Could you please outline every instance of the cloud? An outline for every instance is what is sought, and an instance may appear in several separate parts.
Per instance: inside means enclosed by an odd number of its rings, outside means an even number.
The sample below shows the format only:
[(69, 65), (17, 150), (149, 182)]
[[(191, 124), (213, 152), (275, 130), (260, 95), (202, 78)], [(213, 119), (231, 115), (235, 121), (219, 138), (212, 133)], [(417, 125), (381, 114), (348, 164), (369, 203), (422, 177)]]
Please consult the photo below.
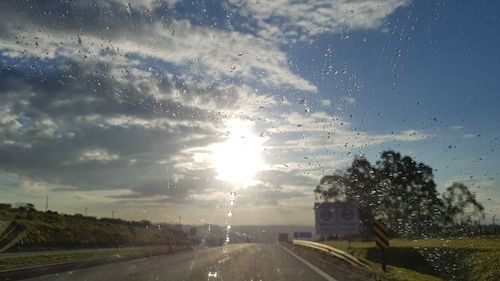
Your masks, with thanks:
[[(272, 167), (255, 175), (256, 184), (240, 192), (238, 199), (241, 206), (305, 206), (311, 202), (312, 191), (320, 176), (339, 166), (341, 162), (315, 155), (306, 161), (293, 153), (283, 152), (283, 158), (271, 160), (277, 150), (292, 150), (298, 148), (343, 148), (348, 143), (357, 147), (373, 145), (391, 141), (417, 141), (430, 136), (413, 130), (389, 134), (366, 133), (358, 131), (342, 118), (322, 112), (303, 114), (296, 112), (280, 115), (284, 107), (292, 107), (286, 98), (279, 102), (271, 93), (278, 91), (315, 93), (318, 89), (311, 82), (289, 69), (288, 58), (280, 43), (309, 39), (319, 34), (341, 32), (346, 29), (380, 29), (386, 16), (405, 5), (406, 1), (383, 1), (378, 5), (362, 1), (291, 3), (284, 1), (271, 2), (266, 6), (254, 1), (244, 3), (240, 11), (241, 17), (254, 22), (260, 31), (246, 34), (236, 27), (220, 29), (197, 25), (175, 12), (165, 12), (165, 6), (155, 1), (119, 1), (32, 1), (2, 4), (0, 32), (0, 172), (19, 176), (18, 187), (30, 191), (51, 191), (58, 194), (70, 193), (83, 200), (154, 206), (174, 204), (197, 208), (215, 208), (224, 202), (228, 185), (216, 179), (214, 168), (207, 157), (213, 144), (223, 142), (227, 137), (226, 119), (239, 118), (256, 124), (256, 135), (265, 139), (267, 158)], [(331, 100), (321, 100), (322, 106), (331, 107)], [(176, 1), (168, 1), (167, 6), (172, 10), (176, 5)]]
[(277, 0), (279, 1), (246, 1), (232, 0), (231, 3), (240, 5), (239, 13), (254, 20), (257, 27), (257, 34), (263, 38), (272, 41), (285, 43), (286, 42), (307, 41), (317, 35), (324, 34), (345, 33), (351, 30), (368, 29), (380, 29), (383, 25), (385, 19), (399, 8), (407, 6), (410, 2), (409, 0), (385, 0), (371, 1), (367, 0), (355, 1), (344, 0), (336, 1), (325, 0), (307, 1)]
[[(218, 30), (193, 25), (187, 20), (172, 18), (167, 19), (153, 16), (149, 17), (134, 8), (131, 14), (129, 6), (119, 2), (109, 1), (94, 3), (81, 1), (66, 3), (57, 2), (49, 3), (34, 1), (12, 5), (6, 4), (0, 13), (4, 23), (16, 21), (16, 27), (6, 24), (0, 27), (3, 32), (3, 39), (0, 45), (3, 56), (22, 58), (28, 56), (35, 56), (43, 60), (50, 59), (60, 56), (72, 57), (76, 59), (97, 59), (104, 61), (126, 62), (133, 57), (140, 63), (152, 59), (171, 64), (181, 69), (184, 75), (201, 76), (201, 81), (225, 81), (229, 82), (233, 80), (249, 82), (257, 80), (268, 87), (285, 86), (308, 92), (316, 92), (316, 87), (306, 80), (290, 71), (287, 64), (287, 56), (275, 45), (252, 35), (232, 31)], [(65, 14), (68, 10), (75, 11), (70, 17)], [(43, 11), (50, 12), (50, 16), (42, 15)], [(101, 7), (102, 13), (94, 12)]]
[(354, 104), (356, 103), (356, 99), (352, 97), (348, 96), (350, 97), (346, 97), (346, 99), (345, 99), (348, 104)]
[(306, 148), (310, 150), (329, 148), (341, 149), (366, 147), (380, 144), (388, 142), (408, 142), (424, 140), (434, 136), (411, 129), (396, 133), (386, 134), (379, 134), (363, 132), (351, 128), (351, 123), (344, 120), (336, 116), (331, 116), (324, 112), (317, 112), (307, 115), (296, 112), (292, 113), (282, 116), (283, 119), (279, 127), (268, 129), (271, 134), (287, 136), (287, 140), (278, 144), (270, 144), (275, 149), (285, 149)]
[(80, 161), (98, 161), (105, 162), (109, 161), (118, 160), (119, 159), (119, 155), (110, 153), (106, 150), (97, 148), (99, 149), (87, 149), (83, 151), (82, 152), (80, 157), (79, 158)]
[[(144, 179), (143, 174), (148, 174), (147, 178), (161, 177), (156, 163), (179, 151), (186, 145), (203, 145), (217, 140), (218, 127), (217, 120), (223, 118), (205, 109), (182, 104), (166, 97), (155, 99), (154, 92), (159, 91), (160, 83), (144, 76), (142, 72), (130, 74), (128, 80), (121, 80), (106, 74), (114, 72), (116, 66), (110, 63), (98, 76), (93, 70), (102, 68), (100, 63), (80, 62), (61, 58), (54, 69), (41, 69), (41, 76), (28, 76), (18, 67), (3, 67), (0, 79), (1, 120), (0, 129), (3, 133), (0, 137), (1, 162), (0, 167), (3, 171), (18, 173), (37, 181), (74, 186), (85, 190), (123, 187), (127, 183), (138, 186)], [(234, 109), (246, 95), (241, 93), (238, 97), (221, 103), (213, 101), (220, 108)], [(136, 86), (137, 82), (142, 85), (140, 91)], [(221, 89), (214, 87), (210, 90), (215, 92)], [(217, 99), (218, 94), (214, 94), (212, 98)], [(178, 90), (174, 84), (173, 89)]]
[(320, 101), (321, 105), (321, 106), (326, 107), (330, 107), (331, 105), (331, 101), (327, 99), (324, 99)]
[(496, 187), (496, 183), (494, 179), (490, 178), (484, 178), (464, 177), (456, 177), (446, 181), (445, 184), (446, 187), (450, 186), (455, 182), (459, 182), (464, 184), (470, 187), (475, 189), (475, 188), (479, 189), (482, 188), (489, 189), (494, 188)]

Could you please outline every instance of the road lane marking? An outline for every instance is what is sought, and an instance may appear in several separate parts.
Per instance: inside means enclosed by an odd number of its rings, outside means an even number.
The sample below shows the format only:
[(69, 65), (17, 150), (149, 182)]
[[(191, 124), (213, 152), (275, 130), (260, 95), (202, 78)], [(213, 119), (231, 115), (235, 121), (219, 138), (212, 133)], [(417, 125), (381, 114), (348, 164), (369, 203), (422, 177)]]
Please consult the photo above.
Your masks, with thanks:
[(297, 259), (306, 265), (311, 269), (329, 281), (337, 281), (336, 279), (331, 276), (315, 266), (310, 263), (304, 259), (292, 252), (292, 251), (281, 245), (279, 245), (281, 248)]

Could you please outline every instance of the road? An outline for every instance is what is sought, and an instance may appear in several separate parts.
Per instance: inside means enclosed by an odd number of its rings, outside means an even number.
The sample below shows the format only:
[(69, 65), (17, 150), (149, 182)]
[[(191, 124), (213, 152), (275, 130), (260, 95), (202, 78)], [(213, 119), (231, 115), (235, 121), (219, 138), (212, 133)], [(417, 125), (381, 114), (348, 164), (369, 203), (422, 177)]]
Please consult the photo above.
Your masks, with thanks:
[(276, 280), (339, 281), (344, 280), (327, 274), (286, 248), (277, 244), (235, 244), (227, 247), (225, 252), (222, 247), (203, 249), (179, 253), (173, 255), (161, 256), (99, 266), (63, 273), (48, 275), (36, 278), (28, 279), (33, 281), (50, 280), (74, 280), (78, 281), (91, 280), (207, 280), (240, 280), (255, 281)]

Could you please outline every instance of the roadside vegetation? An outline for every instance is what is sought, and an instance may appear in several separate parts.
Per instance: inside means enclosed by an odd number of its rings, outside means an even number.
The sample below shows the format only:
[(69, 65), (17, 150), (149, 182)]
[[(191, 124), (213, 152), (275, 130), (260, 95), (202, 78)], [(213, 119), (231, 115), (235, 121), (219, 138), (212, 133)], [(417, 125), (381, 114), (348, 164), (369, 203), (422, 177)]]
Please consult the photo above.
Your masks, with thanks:
[(410, 157), (394, 151), (385, 151), (380, 154), (381, 159), (374, 164), (370, 163), (366, 158), (356, 156), (351, 165), (344, 171), (339, 171), (323, 177), (314, 192), (325, 201), (341, 202), (346, 201), (351, 202), (359, 208), (361, 220), (365, 236), (371, 235), (373, 219), (382, 219), (389, 227), (394, 237), (415, 238), (451, 236), (464, 234), (469, 235), (474, 233), (464, 233), (463, 229), (455, 226), (464, 222), (471, 224), (473, 218), (480, 219), (484, 213), (484, 206), (476, 200), (475, 194), (463, 183), (455, 182), (448, 186), (442, 194), (438, 192), (434, 177), (435, 169), (423, 163), (419, 163)]
[(191, 244), (186, 233), (176, 226), (163, 224), (154, 224), (148, 221), (127, 221), (119, 219), (103, 218), (99, 219), (79, 214), (72, 215), (60, 214), (50, 211), (44, 212), (38, 211), (30, 204), (14, 208), (9, 204), (0, 204), (0, 218), (3, 230), (0, 234), (0, 252), (6, 252), (60, 249), (95, 248), (130, 247), (173, 244), (180, 245)]
[(381, 257), (379, 249), (375, 248), (375, 243), (369, 242), (354, 241), (349, 243), (345, 240), (328, 241), (327, 244), (350, 253), (367, 262), (374, 271), (387, 278), (398, 280), (500, 280), (500, 271), (498, 264), (500, 257), (500, 236), (484, 236), (456, 239), (422, 239), (416, 240), (394, 239), (390, 241), (391, 247), (386, 250), (386, 262), (388, 266), (388, 273), (381, 271)]
[[(494, 224), (486, 225), (484, 219), (484, 207), (476, 198), (474, 190), (460, 182), (453, 182), (440, 193), (434, 180), (434, 169), (423, 163), (419, 163), (410, 157), (394, 151), (385, 151), (380, 154), (380, 159), (373, 164), (363, 157), (355, 157), (351, 165), (345, 170), (324, 176), (314, 191), (319, 200), (338, 202), (350, 202), (359, 208), (361, 228), (361, 232), (348, 247), (348, 242), (336, 240), (325, 242), (330, 245), (345, 250), (369, 263), (374, 271), (379, 273), (383, 276), (397, 280), (500, 280), (500, 228)], [(381, 221), (389, 228), (390, 248), (386, 250), (386, 262), (388, 266), (388, 273), (380, 270), (381, 258), (380, 250), (375, 247), (373, 228), (374, 219)]]

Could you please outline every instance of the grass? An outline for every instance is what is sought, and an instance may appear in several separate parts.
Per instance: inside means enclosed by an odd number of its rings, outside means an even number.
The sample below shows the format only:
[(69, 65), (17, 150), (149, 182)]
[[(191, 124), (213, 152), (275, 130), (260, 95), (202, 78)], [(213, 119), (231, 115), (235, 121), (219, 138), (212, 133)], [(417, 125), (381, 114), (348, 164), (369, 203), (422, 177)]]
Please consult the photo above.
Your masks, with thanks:
[[(42, 251), (35, 254), (20, 256), (5, 254), (0, 256), (0, 270), (10, 269), (38, 265), (74, 261), (81, 261), (99, 258), (122, 257), (129, 257), (164, 254), (168, 252), (168, 243), (178, 248), (189, 246), (191, 242), (183, 231), (178, 228), (163, 224), (154, 224), (148, 221), (128, 221), (117, 219), (88, 217), (81, 215), (67, 215), (54, 212), (42, 212), (31, 209), (12, 208), (7, 204), (0, 204), (0, 224), (2, 231), (0, 235), (0, 249), (7, 250), (11, 252), (25, 252)], [(21, 241), (9, 248), (10, 242), (22, 239)]]
[(156, 224), (146, 221), (136, 222), (117, 219), (87, 217), (80, 215), (66, 215), (53, 212), (42, 212), (34, 210), (29, 211), (18, 209), (13, 209), (5, 205), (0, 210), (0, 219), (2, 225), (11, 224), (16, 226), (13, 231), (0, 237), (0, 248), (6, 245), (17, 237), (23, 232), (27, 233), (22, 242), (13, 247), (8, 251), (28, 251), (50, 249), (108, 248), (129, 247), (143, 247), (170, 243), (175, 244), (189, 244), (186, 234), (174, 227)]
[(98, 250), (92, 251), (86, 250), (81, 252), (69, 251), (55, 251), (49, 254), (45, 253), (37, 255), (14, 257), (0, 257), (0, 270), (4, 270), (18, 268), (47, 264), (76, 261), (81, 261), (101, 258), (120, 257), (136, 257), (148, 255), (168, 254), (168, 249), (165, 245), (161, 247), (145, 247), (123, 248), (104, 250)]
[(381, 258), (379, 250), (375, 247), (374, 242), (363, 242), (357, 241), (351, 242), (349, 250), (347, 241), (329, 241), (325, 243), (346, 251), (366, 261), (374, 271), (387, 278), (395, 280), (480, 280), (500, 280), (500, 271), (498, 263), (500, 259), (500, 236), (486, 236), (482, 237), (447, 239), (431, 239), (411, 240), (395, 239), (390, 241), (391, 247), (387, 250), (386, 259), (388, 265), (388, 273), (384, 273), (380, 268)]

